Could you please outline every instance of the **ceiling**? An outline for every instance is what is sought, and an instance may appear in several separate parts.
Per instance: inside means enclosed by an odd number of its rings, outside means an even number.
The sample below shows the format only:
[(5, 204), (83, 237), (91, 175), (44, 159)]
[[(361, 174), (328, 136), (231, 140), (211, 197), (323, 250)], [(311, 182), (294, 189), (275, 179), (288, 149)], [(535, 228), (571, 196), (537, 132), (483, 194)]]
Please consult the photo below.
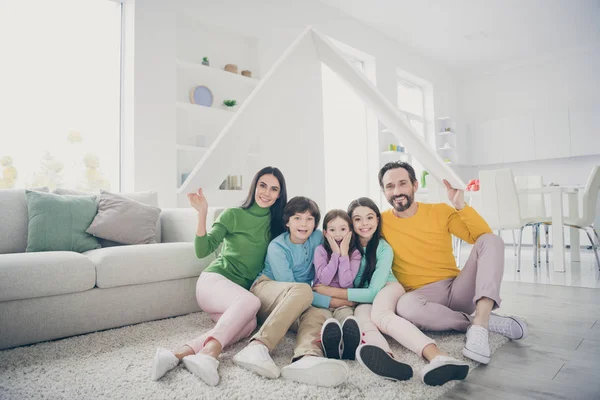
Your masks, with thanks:
[(554, 56), (568, 52), (592, 47), (600, 48), (600, 0), (368, 0), (320, 0), (321, 2), (345, 12), (366, 25), (383, 33), (396, 41), (412, 48), (417, 52), (457, 72), (479, 72), (542, 57)]

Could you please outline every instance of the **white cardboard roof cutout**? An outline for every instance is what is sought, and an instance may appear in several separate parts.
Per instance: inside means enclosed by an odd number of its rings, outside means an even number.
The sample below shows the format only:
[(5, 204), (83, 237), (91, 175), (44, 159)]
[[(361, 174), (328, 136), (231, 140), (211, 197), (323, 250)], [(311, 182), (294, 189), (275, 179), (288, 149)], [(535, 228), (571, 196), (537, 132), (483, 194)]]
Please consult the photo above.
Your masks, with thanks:
[[(277, 87), (281, 75), (286, 73), (286, 65), (294, 61), (294, 53), (311, 46), (316, 57), (340, 76), (403, 144), (407, 149), (424, 167), (428, 172), (439, 180), (446, 179), (456, 188), (464, 189), (466, 186), (460, 178), (405, 120), (397, 108), (389, 102), (367, 78), (348, 61), (344, 55), (328, 38), (316, 31), (311, 27), (307, 27), (295, 41), (289, 46), (232, 117), (210, 146), (178, 191), (179, 194), (194, 191), (199, 187), (216, 190), (227, 173), (227, 166), (223, 164), (223, 160), (236, 160), (235, 156), (244, 158), (248, 147), (246, 132), (261, 132), (268, 123), (268, 118), (253, 117), (253, 113), (261, 114), (258, 108), (268, 104), (271, 114), (274, 107), (286, 106), (273, 101), (273, 86)], [(306, 51), (302, 51), (302, 57), (306, 57)], [(215, 171), (224, 171), (216, 174)]]

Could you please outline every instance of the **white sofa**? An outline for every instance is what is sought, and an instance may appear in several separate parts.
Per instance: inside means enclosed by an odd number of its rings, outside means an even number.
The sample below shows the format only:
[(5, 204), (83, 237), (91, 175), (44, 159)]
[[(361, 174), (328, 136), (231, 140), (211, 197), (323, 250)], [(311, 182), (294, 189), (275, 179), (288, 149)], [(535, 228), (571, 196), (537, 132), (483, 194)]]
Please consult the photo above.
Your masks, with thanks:
[[(108, 247), (89, 251), (82, 254), (62, 251), (26, 253), (28, 220), (26, 199), (24, 190), (0, 190), (0, 349), (8, 348), (190, 313), (199, 311), (195, 296), (195, 284), (200, 273), (215, 258), (215, 254), (200, 260), (195, 255), (193, 240), (197, 221), (196, 212), (192, 209), (162, 209), (160, 217), (159, 243)], [(222, 209), (210, 208), (207, 223), (209, 227)]]

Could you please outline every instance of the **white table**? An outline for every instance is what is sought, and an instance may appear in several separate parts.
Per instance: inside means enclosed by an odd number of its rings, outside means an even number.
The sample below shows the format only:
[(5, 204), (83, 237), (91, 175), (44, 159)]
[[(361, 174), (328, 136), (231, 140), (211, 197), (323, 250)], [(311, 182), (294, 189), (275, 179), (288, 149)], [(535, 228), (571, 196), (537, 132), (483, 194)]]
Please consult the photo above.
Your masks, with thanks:
[[(563, 230), (564, 226), (563, 199), (563, 194), (567, 195), (569, 215), (572, 218), (578, 218), (578, 188), (566, 186), (548, 186), (550, 187), (534, 188), (518, 191), (519, 194), (550, 194), (551, 198), (552, 239), (553, 249), (554, 271), (559, 272), (565, 272), (565, 247)], [(570, 228), (570, 240), (571, 262), (580, 262), (580, 246), (579, 233), (577, 228)]]

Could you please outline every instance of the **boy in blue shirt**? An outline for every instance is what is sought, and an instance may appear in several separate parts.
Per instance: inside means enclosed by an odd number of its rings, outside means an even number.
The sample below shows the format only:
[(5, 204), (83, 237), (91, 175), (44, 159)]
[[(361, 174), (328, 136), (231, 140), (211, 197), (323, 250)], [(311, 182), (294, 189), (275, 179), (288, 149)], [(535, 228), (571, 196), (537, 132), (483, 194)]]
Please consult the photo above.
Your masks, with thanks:
[[(334, 387), (346, 381), (349, 369), (346, 364), (338, 360), (323, 358), (321, 347), (313, 345), (319, 338), (312, 332), (320, 332), (320, 328), (325, 320), (325, 315), (316, 308), (340, 307), (351, 303), (321, 295), (312, 291), (311, 285), (314, 277), (313, 258), (316, 247), (322, 243), (323, 235), (321, 231), (315, 229), (320, 219), (319, 208), (313, 200), (299, 196), (291, 199), (284, 208), (283, 219), (288, 230), (273, 240), (269, 245), (263, 271), (249, 291), (261, 300), (261, 307), (257, 316), (262, 325), (258, 332), (253, 336), (249, 345), (234, 357), (234, 363), (268, 378), (277, 378), (281, 374), (283, 378), (312, 385)], [(292, 363), (280, 370), (275, 364), (269, 354), (282, 339), (289, 329), (298, 333)], [(343, 302), (348, 304), (329, 304), (336, 302)]]

